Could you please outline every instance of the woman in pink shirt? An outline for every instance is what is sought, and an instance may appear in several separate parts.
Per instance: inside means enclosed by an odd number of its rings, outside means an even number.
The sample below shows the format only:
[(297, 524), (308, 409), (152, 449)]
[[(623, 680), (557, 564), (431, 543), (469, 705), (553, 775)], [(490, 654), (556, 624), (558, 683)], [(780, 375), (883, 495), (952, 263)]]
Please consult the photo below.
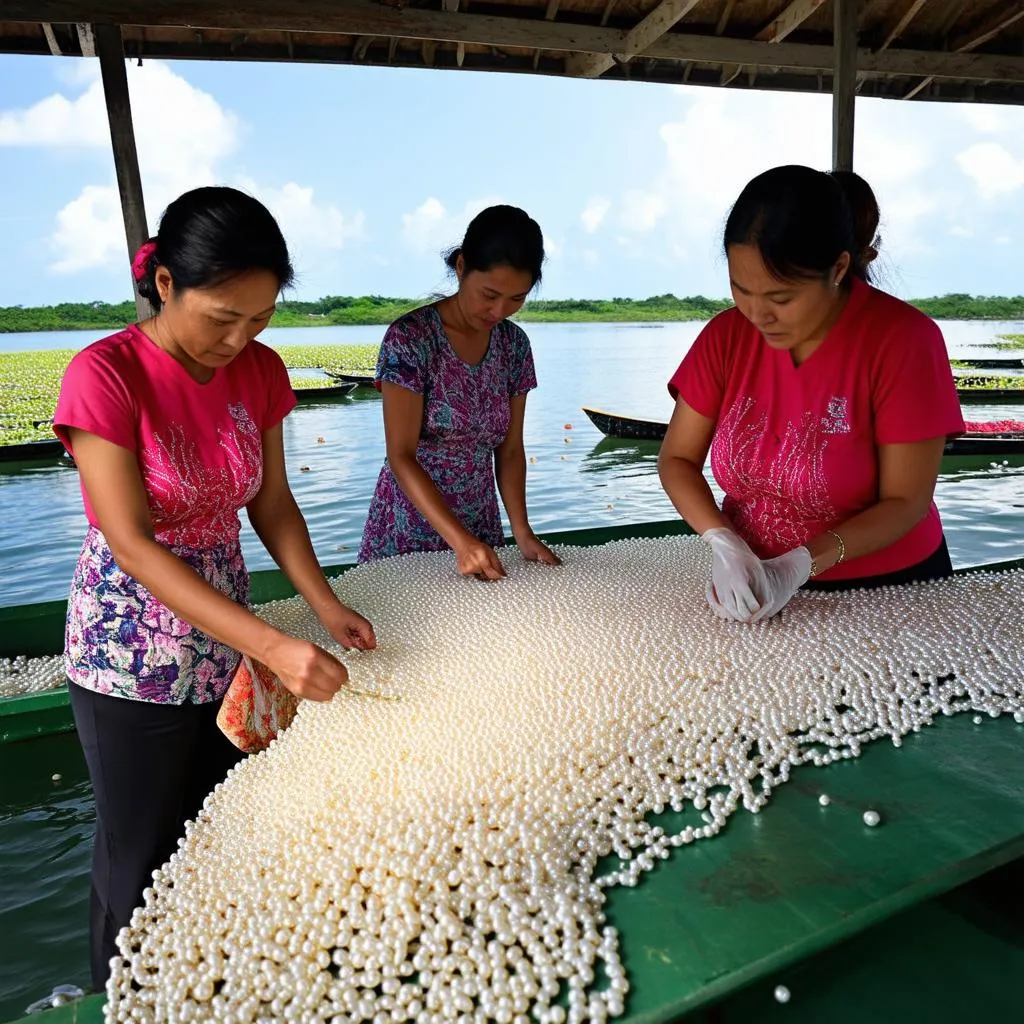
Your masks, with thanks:
[[(756, 621), (779, 612), (801, 586), (842, 589), (940, 578), (952, 569), (933, 495), (945, 441), (964, 428), (944, 341), (936, 323), (908, 305), (867, 283), (866, 242), (856, 237), (852, 213), (842, 187), (831, 175), (800, 166), (783, 166), (760, 174), (745, 187), (727, 219), (724, 242), (735, 306), (707, 324), (668, 384), (677, 404), (659, 458), (662, 483), (678, 511), (710, 545), (714, 556), (708, 601), (719, 615), (741, 621)], [(701, 471), (710, 451), (713, 475), (726, 495), (720, 510)]]
[(53, 428), (76, 460), (89, 527), (70, 588), (65, 657), (71, 703), (95, 794), (97, 818), (90, 913), (91, 968), (94, 986), (103, 987), (119, 929), (127, 924), (152, 873), (173, 851), (185, 824), (241, 755), (217, 729), (217, 712), (243, 652), (266, 664), (294, 694), (307, 699), (328, 700), (347, 680), (346, 668), (322, 648), (278, 631), (248, 611), (248, 578), (239, 543), (241, 507), (268, 550), (338, 644), (362, 648), (376, 646), (370, 622), (339, 602), (319, 567), (285, 473), (281, 422), (295, 403), (285, 367), (276, 352), (254, 340), (274, 312), (278, 293), (294, 276), (285, 242), (271, 214), (257, 200), (230, 188), (201, 188), (185, 194), (168, 206), (155, 239), (140, 248), (132, 268), (140, 291), (157, 309), (155, 316), (89, 346), (74, 358), (65, 373)]

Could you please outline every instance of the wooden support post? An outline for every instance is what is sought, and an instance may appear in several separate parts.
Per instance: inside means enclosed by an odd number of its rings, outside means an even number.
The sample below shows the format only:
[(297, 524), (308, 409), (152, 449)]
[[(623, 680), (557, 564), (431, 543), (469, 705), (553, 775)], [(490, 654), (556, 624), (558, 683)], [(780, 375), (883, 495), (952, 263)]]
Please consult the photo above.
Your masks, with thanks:
[[(132, 120), (120, 25), (99, 24), (93, 26), (96, 53), (99, 58), (114, 159), (128, 250), (129, 264), (136, 251), (149, 237)], [(137, 311), (140, 321), (154, 315), (150, 303), (135, 290)]]
[(854, 120), (856, 94), (856, 54), (859, 0), (834, 0), (834, 31), (833, 99), (832, 165), (834, 170), (853, 170)]

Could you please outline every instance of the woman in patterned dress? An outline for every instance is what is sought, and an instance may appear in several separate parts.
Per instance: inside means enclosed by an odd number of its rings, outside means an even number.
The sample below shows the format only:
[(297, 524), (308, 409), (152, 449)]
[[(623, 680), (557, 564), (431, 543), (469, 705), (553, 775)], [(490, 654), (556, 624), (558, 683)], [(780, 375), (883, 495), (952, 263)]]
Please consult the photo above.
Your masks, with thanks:
[(346, 667), (320, 647), (284, 634), (248, 611), (248, 577), (240, 549), (238, 509), (244, 507), (257, 535), (334, 639), (345, 647), (371, 648), (376, 643), (370, 622), (338, 601), (319, 567), (285, 473), (281, 421), (296, 403), (282, 359), (255, 339), (274, 312), (278, 292), (293, 278), (287, 247), (274, 218), (257, 200), (230, 188), (203, 188), (184, 194), (167, 207), (157, 237), (140, 248), (132, 267), (140, 292), (158, 309), (155, 316), (87, 347), (72, 360), (64, 378), (54, 420), (55, 431), (77, 462), (89, 528), (71, 584), (64, 656), (71, 704), (95, 795), (97, 818), (90, 912), (90, 956), (93, 985), (104, 986), (119, 929), (127, 924), (154, 870), (164, 862), (209, 793), (241, 755), (219, 731), (215, 718), (244, 652), (267, 665), (296, 696), (327, 701), (347, 681)]
[(540, 278), (544, 243), (539, 226), (522, 209), (499, 205), (483, 211), (469, 224), (464, 241), (445, 258), (458, 281), (458, 292), (399, 318), (387, 331), (379, 355), (375, 381), (382, 392), (387, 457), (371, 501), (359, 556), (360, 562), (417, 551), (453, 550), (460, 573), (491, 581), (506, 575), (494, 548), (505, 543), (497, 499), (500, 492), (516, 543), (525, 559), (556, 565), (559, 559), (535, 535), (528, 521), (526, 501), (526, 464), (523, 429), (527, 392), (537, 385), (528, 336), (507, 318), (519, 310)]

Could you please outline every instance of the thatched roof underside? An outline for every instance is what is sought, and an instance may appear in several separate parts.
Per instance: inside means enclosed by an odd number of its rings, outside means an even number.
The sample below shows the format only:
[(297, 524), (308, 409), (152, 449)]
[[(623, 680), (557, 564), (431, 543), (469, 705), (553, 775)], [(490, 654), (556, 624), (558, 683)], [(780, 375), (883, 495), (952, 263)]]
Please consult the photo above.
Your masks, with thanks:
[[(94, 55), (92, 24), (121, 24), (126, 55), (133, 58), (290, 61), (513, 72), (759, 89), (823, 92), (832, 90), (834, 5), (842, 0), (268, 0), (1, 0), (0, 53)], [(859, 0), (856, 6), (858, 95), (927, 100), (1024, 104), (1024, 0)]]

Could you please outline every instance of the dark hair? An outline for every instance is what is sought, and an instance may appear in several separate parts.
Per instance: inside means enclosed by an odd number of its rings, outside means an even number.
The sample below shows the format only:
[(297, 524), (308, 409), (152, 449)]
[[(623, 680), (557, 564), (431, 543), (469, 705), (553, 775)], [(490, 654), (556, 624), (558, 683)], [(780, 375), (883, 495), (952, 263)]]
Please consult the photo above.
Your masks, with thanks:
[(829, 174), (799, 165), (785, 165), (763, 172), (745, 186), (729, 214), (723, 235), (726, 253), (731, 245), (748, 244), (756, 246), (767, 269), (777, 279), (793, 281), (825, 277), (844, 252), (850, 253), (852, 273), (864, 279), (865, 273), (861, 247), (857, 242), (850, 208), (839, 182)]
[(445, 262), (453, 272), (461, 255), (466, 272), (490, 270), (495, 267), (504, 266), (530, 274), (533, 286), (541, 280), (544, 257), (543, 235), (539, 226), (524, 210), (508, 205), (496, 205), (483, 210), (469, 224), (462, 244), (445, 253)]
[(176, 290), (214, 287), (234, 277), (252, 270), (267, 270), (275, 276), (282, 288), (293, 282), (294, 273), (286, 243), (275, 219), (266, 207), (253, 197), (230, 187), (203, 187), (186, 192), (171, 203), (163, 213), (157, 235), (150, 241), (156, 245), (142, 269), (137, 284), (139, 293), (159, 310), (161, 302), (155, 283), (156, 269), (162, 265), (169, 270)]
[(837, 171), (831, 171), (831, 176), (838, 182), (844, 193), (851, 212), (856, 242), (864, 267), (864, 278), (870, 280), (871, 276), (868, 266), (877, 255), (881, 244), (881, 238), (878, 232), (880, 217), (880, 211), (876, 197), (871, 187), (865, 179), (853, 171)]

